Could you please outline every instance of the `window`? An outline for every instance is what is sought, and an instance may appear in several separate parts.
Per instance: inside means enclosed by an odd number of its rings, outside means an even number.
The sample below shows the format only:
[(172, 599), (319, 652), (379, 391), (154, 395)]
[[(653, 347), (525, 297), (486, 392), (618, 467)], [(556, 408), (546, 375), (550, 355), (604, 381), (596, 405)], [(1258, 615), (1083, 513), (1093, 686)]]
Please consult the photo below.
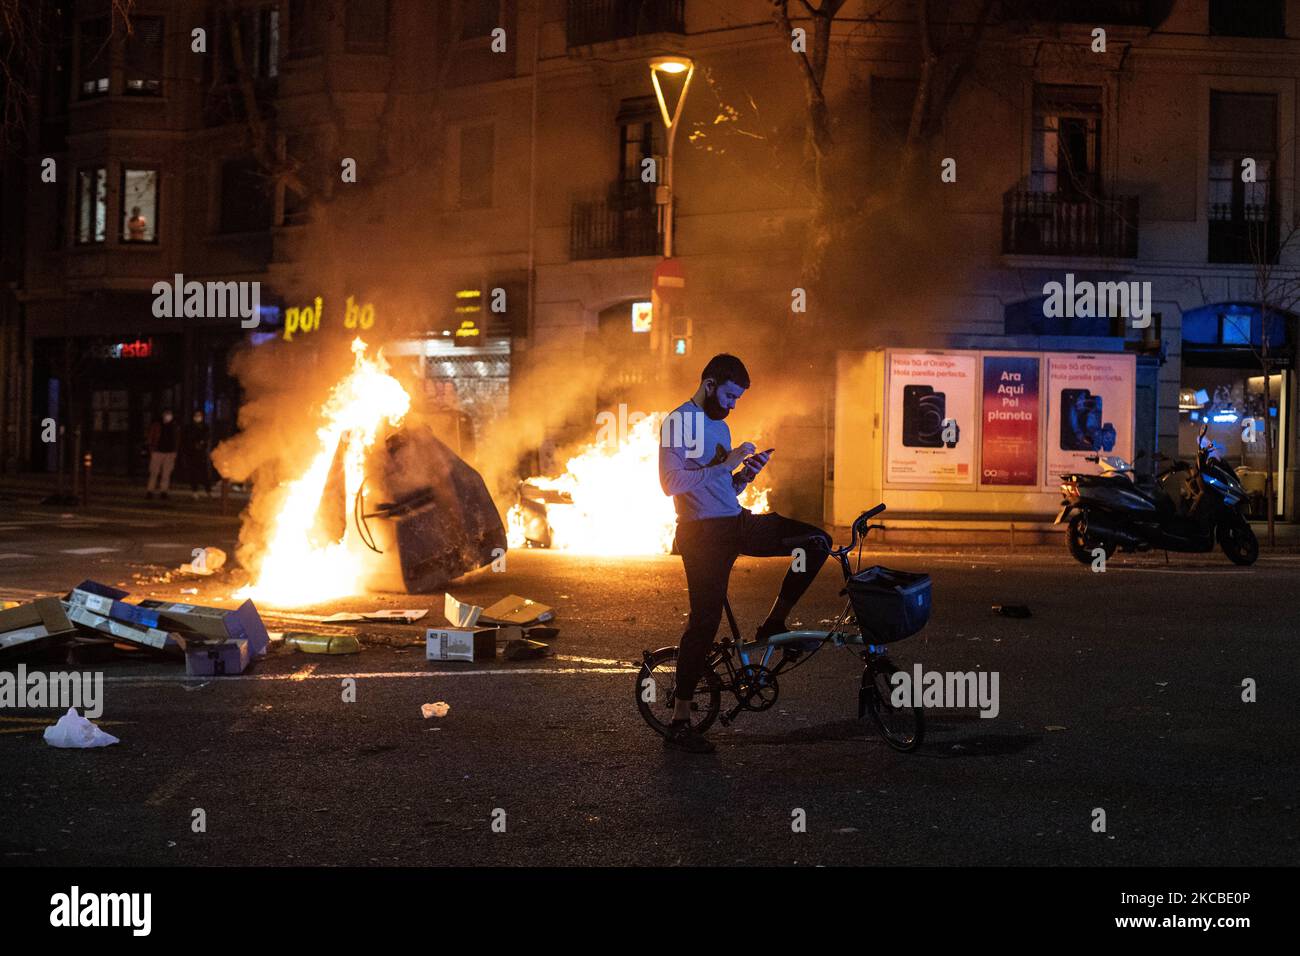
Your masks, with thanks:
[(653, 96), (624, 100), (616, 120), (619, 130), (619, 165), (617, 175), (618, 190), (621, 198), (630, 198), (646, 194), (653, 186), (642, 181), (645, 159), (663, 156), (666, 151), (661, 118), (656, 100)]
[(111, 21), (107, 16), (81, 21), (79, 28), (78, 49), (78, 80), (81, 99), (107, 95), (109, 88), (110, 50)]
[(141, 16), (132, 18), (130, 32), (125, 41), (125, 79), (124, 92), (129, 95), (146, 95), (157, 96), (162, 94), (164, 22), (162, 18)]
[(289, 11), (289, 49), (288, 54), (290, 58), (300, 58), (318, 55), (321, 50), (321, 33), (313, 0), (290, 0)]
[(460, 135), (459, 204), (462, 208), (489, 208), (492, 204), (494, 161), (494, 131), (492, 126), (462, 127)]
[(462, 0), (462, 24), (461, 39), (470, 39), (490, 36), (492, 31), (500, 25), (500, 0)]
[(158, 243), (158, 173), (157, 169), (123, 168), (121, 181), (122, 241), (132, 243)]
[(1034, 93), (1034, 120), (1031, 153), (1030, 192), (1096, 197), (1101, 193), (1100, 169), (1102, 108), (1100, 88), (1076, 86), (1036, 86)]
[[(255, 81), (274, 79), (278, 76), (279, 46), (279, 10), (275, 6), (241, 11), (238, 21), (242, 64)], [(232, 83), (239, 81), (233, 56), (233, 35), (228, 35), (224, 49), (225, 73), (225, 82)]]
[(1285, 0), (1210, 0), (1209, 26), (1211, 35), (1266, 38), (1285, 38)]
[(248, 159), (225, 161), (221, 169), (220, 232), (233, 233), (257, 231), (266, 229), (271, 225), (272, 208), (265, 178), (255, 160)]
[(77, 244), (104, 243), (106, 236), (107, 206), (107, 172), (106, 167), (101, 166), (77, 170)]
[[(1212, 91), (1208, 175), (1209, 260), (1213, 262), (1237, 262), (1272, 261), (1276, 257), (1277, 225), (1272, 192), (1272, 182), (1277, 155), (1277, 99), (1275, 95), (1230, 93)], [(1255, 182), (1243, 182), (1243, 173), (1253, 163)]]
[(389, 0), (348, 0), (346, 9), (345, 26), (345, 38), (348, 50), (352, 52), (383, 52), (387, 49), (389, 30)]

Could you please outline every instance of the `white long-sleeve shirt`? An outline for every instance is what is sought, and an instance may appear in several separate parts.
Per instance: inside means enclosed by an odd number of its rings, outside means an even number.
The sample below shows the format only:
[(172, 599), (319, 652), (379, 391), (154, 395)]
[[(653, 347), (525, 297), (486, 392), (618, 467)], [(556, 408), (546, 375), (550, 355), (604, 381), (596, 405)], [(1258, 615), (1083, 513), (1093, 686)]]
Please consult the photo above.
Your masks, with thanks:
[(742, 511), (736, 497), (745, 483), (731, 473), (722, 462), (732, 450), (730, 431), (725, 421), (712, 419), (691, 399), (667, 415), (662, 426), (659, 459), (660, 482), (664, 493), (672, 496), (679, 521), (733, 516)]

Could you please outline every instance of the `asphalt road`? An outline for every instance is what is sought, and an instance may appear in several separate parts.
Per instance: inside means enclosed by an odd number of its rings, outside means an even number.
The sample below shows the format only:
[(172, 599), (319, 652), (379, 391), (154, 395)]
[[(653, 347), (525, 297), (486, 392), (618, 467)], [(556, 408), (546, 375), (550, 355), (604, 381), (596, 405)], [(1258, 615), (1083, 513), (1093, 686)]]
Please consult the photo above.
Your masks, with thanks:
[[(423, 659), (422, 626), (365, 625), (361, 655), (325, 658), (278, 648), (243, 677), (188, 681), (179, 663), (132, 658), (105, 663), (106, 705), (101, 722), (122, 744), (94, 751), (56, 751), (40, 739), (55, 711), (0, 709), (0, 863), (11, 865), (868, 864), (1294, 865), (1299, 860), (1300, 726), (1295, 613), (1300, 555), (1266, 555), (1251, 569), (1237, 569), (1220, 556), (1116, 558), (1098, 575), (1052, 550), (1015, 555), (938, 552), (877, 555), (885, 564), (932, 573), (936, 610), (925, 632), (894, 647), (899, 666), (998, 672), (1000, 711), (990, 720), (972, 710), (931, 712), (927, 742), (916, 755), (895, 754), (855, 712), (860, 661), (830, 648), (784, 680), (778, 705), (711, 731), (719, 752), (709, 757), (667, 752), (636, 714), (631, 662), (645, 649), (677, 643), (688, 604), (678, 558), (596, 559), (540, 552), (510, 553), (505, 574), (480, 573), (451, 588), (458, 598), (484, 604), (511, 591), (554, 605), (560, 634), (547, 661), (432, 665)], [(233, 577), (192, 580), (164, 575), (203, 544), (232, 549), (237, 524), (185, 503), (169, 509), (122, 501), (66, 517), (23, 500), (0, 502), (0, 598), (62, 592), (88, 576), (148, 596), (226, 604)], [(746, 629), (764, 612), (784, 569), (778, 560), (741, 559), (733, 576), (732, 599)], [(440, 594), (346, 599), (308, 611), (427, 606), (430, 623), (442, 623)], [(799, 611), (809, 625), (838, 611), (838, 572), (828, 564)], [(990, 612), (997, 603), (1027, 603), (1034, 616), (1019, 621)], [(423, 719), (421, 703), (448, 702), (447, 717)], [(343, 702), (342, 680), (356, 677), (356, 703)], [(1245, 678), (1257, 681), (1258, 702), (1240, 699)], [(285, 622), (263, 608), (271, 630), (310, 626)], [(1105, 833), (1093, 830), (1097, 808), (1105, 810)], [(199, 808), (207, 831), (191, 826)], [(806, 831), (791, 827), (801, 809)]]

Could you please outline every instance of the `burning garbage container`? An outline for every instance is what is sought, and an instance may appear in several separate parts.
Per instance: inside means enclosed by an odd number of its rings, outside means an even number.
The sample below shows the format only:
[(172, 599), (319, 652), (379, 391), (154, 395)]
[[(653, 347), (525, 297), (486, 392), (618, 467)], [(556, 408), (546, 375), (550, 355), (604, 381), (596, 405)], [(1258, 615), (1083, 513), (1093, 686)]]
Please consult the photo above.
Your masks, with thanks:
[(504, 526), (482, 476), (438, 439), (427, 425), (412, 423), (392, 432), (380, 447), (373, 449), (366, 463), (366, 480), (355, 501), (357, 527), (371, 551), (366, 562), (366, 587), (378, 590), (420, 593), (439, 589), (455, 578), (489, 564), (504, 553), (508, 543)]

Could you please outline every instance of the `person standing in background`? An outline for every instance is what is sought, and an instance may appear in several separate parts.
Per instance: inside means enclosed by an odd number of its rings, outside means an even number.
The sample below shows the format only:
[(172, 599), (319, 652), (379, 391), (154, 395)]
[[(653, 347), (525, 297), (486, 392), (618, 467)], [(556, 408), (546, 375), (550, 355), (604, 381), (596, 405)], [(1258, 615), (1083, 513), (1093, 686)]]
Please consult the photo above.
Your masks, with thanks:
[(210, 442), (210, 432), (202, 410), (197, 410), (193, 413), (191, 422), (186, 424), (183, 430), (179, 455), (179, 480), (189, 482), (193, 498), (197, 498), (200, 485), (207, 496), (211, 498)]
[(148, 429), (147, 443), (150, 454), (149, 475), (145, 498), (151, 499), (156, 486), (162, 499), (167, 499), (172, 472), (175, 465), (179, 443), (178, 427), (174, 421), (173, 414), (169, 408), (162, 413), (161, 420), (153, 422)]

